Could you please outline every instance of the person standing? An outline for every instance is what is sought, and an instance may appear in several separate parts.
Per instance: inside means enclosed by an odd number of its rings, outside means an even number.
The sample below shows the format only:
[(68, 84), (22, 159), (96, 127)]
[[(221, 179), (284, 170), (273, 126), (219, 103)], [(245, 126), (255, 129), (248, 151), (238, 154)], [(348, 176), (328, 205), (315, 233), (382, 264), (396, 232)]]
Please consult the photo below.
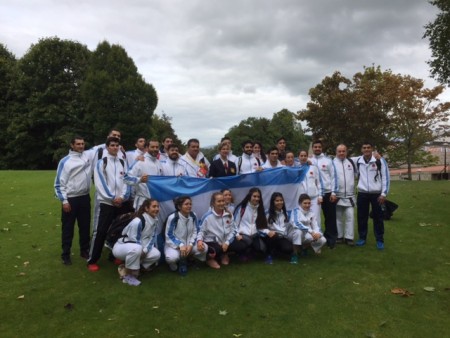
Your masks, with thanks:
[(253, 173), (261, 170), (261, 161), (253, 155), (253, 149), (254, 145), (252, 141), (248, 140), (242, 143), (242, 148), (243, 152), (241, 156), (238, 158), (238, 162), (236, 163), (238, 174), (244, 174)]
[(323, 184), (323, 200), (321, 205), (324, 216), (325, 230), (324, 235), (327, 240), (327, 244), (331, 250), (334, 248), (336, 243), (337, 237), (336, 210), (336, 204), (337, 200), (336, 193), (338, 189), (336, 178), (335, 168), (332, 160), (322, 152), (322, 143), (319, 139), (313, 142), (312, 148), (314, 156), (311, 160), (312, 164), (317, 167)]
[(376, 241), (376, 246), (378, 250), (384, 250), (384, 231), (383, 208), (389, 191), (390, 179), (388, 166), (383, 157), (376, 159), (373, 154), (373, 144), (369, 142), (364, 142), (362, 146), (362, 156), (354, 159), (359, 175), (358, 183), (357, 206), (357, 214), (359, 238), (356, 242), (356, 246), (363, 246), (366, 244), (368, 228), (369, 209), (372, 207), (374, 230)]
[(219, 147), (219, 158), (213, 161), (209, 169), (209, 177), (216, 177), (235, 176), (237, 173), (236, 165), (233, 161), (229, 160), (229, 153), (230, 149), (228, 143), (222, 143)]
[(285, 138), (283, 137), (281, 137), (276, 140), (276, 143), (277, 141), (276, 147), (278, 150), (278, 159), (283, 165), (286, 163), (284, 163), (286, 155), (286, 151), (287, 143)]
[(136, 145), (136, 150), (127, 151), (126, 153), (126, 157), (129, 169), (130, 168), (131, 168), (136, 161), (139, 160), (143, 160), (143, 158), (146, 152), (146, 147), (147, 143), (145, 138), (144, 137), (140, 137), (136, 140), (135, 147)]
[(199, 141), (198, 139), (189, 139), (187, 145), (188, 149), (186, 153), (180, 158), (180, 162), (185, 168), (188, 176), (193, 177), (200, 177), (204, 178), (207, 176), (210, 164), (207, 158), (203, 154), (200, 150)]
[(273, 147), (269, 149), (268, 154), (267, 160), (262, 166), (263, 169), (271, 169), (285, 166), (280, 162), (279, 157), (279, 152), (277, 148), (278, 147)]
[(168, 136), (167, 136), (163, 138), (162, 145), (160, 149), (158, 158), (161, 164), (165, 164), (169, 157), (169, 153), (168, 151), (170, 146), (173, 142), (172, 138)]
[(347, 158), (347, 147), (343, 144), (339, 144), (336, 149), (336, 156), (333, 161), (336, 169), (336, 177), (338, 184), (338, 191), (336, 195), (338, 199), (336, 206), (336, 216), (337, 230), (338, 234), (337, 243), (345, 243), (351, 246), (354, 246), (354, 217), (355, 195), (355, 163)]
[(120, 145), (120, 140), (115, 137), (109, 137), (106, 142), (106, 156), (97, 161), (94, 172), (94, 179), (100, 210), (98, 221), (97, 230), (92, 238), (90, 250), (90, 256), (88, 262), (88, 269), (94, 272), (99, 270), (97, 263), (101, 256), (102, 251), (106, 238), (108, 229), (115, 217), (125, 212), (122, 208), (123, 203), (129, 198), (130, 190), (123, 180), (125, 173), (128, 169), (127, 162), (118, 156)]
[(301, 150), (298, 157), (300, 163), (299, 168), (305, 168), (306, 173), (305, 178), (301, 183), (301, 193), (307, 193), (311, 200), (311, 210), (314, 214), (318, 224), (321, 228), (321, 205), (323, 201), (323, 184), (318, 170), (316, 166), (308, 163), (308, 152), (305, 150)]
[[(220, 144), (227, 144), (229, 148), (229, 151), (227, 157), (228, 160), (235, 163), (237, 162), (237, 156), (234, 155), (232, 151), (232, 143), (230, 138), (226, 136), (221, 139)], [(220, 152), (214, 156), (213, 160), (216, 160), (220, 158)]]
[(128, 185), (135, 187), (135, 197), (133, 207), (137, 211), (145, 200), (151, 198), (147, 183), (149, 179), (149, 176), (162, 176), (162, 167), (157, 157), (159, 153), (159, 142), (155, 140), (152, 140), (145, 144), (148, 150), (144, 156), (144, 160), (136, 162), (130, 170), (126, 174), (123, 181)]
[(64, 265), (72, 265), (71, 256), (71, 248), (73, 239), (75, 220), (78, 224), (79, 238), (80, 256), (85, 259), (89, 259), (90, 225), (90, 218), (91, 208), (90, 199), (91, 167), (90, 158), (84, 153), (85, 143), (83, 137), (79, 136), (75, 136), (71, 141), (69, 154), (59, 162), (54, 184), (55, 194), (60, 201), (62, 206), (61, 214), (62, 230), (62, 253), (61, 257)]
[(171, 144), (168, 149), (168, 157), (165, 163), (161, 163), (162, 169), (162, 175), (165, 176), (187, 176), (187, 173), (185, 167), (179, 163), (179, 158), (180, 158), (178, 145), (172, 144)]

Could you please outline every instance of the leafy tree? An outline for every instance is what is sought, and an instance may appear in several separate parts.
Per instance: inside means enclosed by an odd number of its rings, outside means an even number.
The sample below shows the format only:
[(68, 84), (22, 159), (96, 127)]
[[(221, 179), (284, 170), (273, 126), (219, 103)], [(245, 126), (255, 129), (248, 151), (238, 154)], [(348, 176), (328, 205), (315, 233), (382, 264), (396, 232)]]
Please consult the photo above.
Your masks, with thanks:
[(161, 117), (157, 114), (153, 114), (151, 121), (151, 125), (150, 138), (156, 138), (161, 144), (165, 137), (171, 137), (174, 144), (178, 144), (180, 153), (184, 152), (184, 146), (181, 140), (179, 139), (172, 126), (171, 123), (172, 118), (167, 115), (164, 112)]
[(429, 2), (441, 11), (437, 16), (434, 22), (431, 22), (425, 25), (425, 32), (423, 37), (429, 39), (429, 43), (432, 54), (432, 59), (427, 62), (431, 69), (431, 75), (438, 81), (443, 84), (450, 84), (450, 56), (449, 52), (450, 48), (450, 2), (447, 0), (433, 0)]
[(146, 83), (138, 72), (133, 60), (129, 57), (123, 47), (116, 45), (111, 45), (105, 41), (98, 45), (92, 56), (86, 79), (82, 86), (82, 96), (88, 112), (84, 121), (90, 126), (88, 138), (96, 144), (103, 143), (108, 132), (112, 128), (118, 128), (122, 133), (123, 142), (126, 148), (133, 148), (137, 135), (151, 135), (152, 116), (158, 100), (156, 92), (152, 85)]
[[(298, 150), (303, 149), (307, 149), (309, 144), (309, 138), (305, 136), (300, 122), (296, 119), (296, 115), (285, 108), (273, 115), (270, 125), (269, 129), (271, 132), (269, 133), (275, 137), (270, 140), (271, 142), (269, 146), (275, 145), (278, 138), (282, 136), (286, 139), (287, 146), (287, 150), (292, 150), (297, 154)], [(268, 148), (264, 148), (265, 150)]]
[(229, 137), (232, 141), (232, 149), (234, 154), (239, 155), (242, 153), (241, 143), (249, 139), (254, 141), (258, 141), (262, 143), (265, 150), (269, 145), (273, 145), (273, 138), (275, 137), (270, 129), (270, 120), (266, 118), (249, 117), (238, 124), (238, 125), (231, 127), (225, 136)]
[(429, 164), (435, 162), (435, 158), (422, 150), (424, 144), (435, 139), (440, 136), (439, 129), (445, 128), (445, 124), (448, 120), (450, 108), (450, 102), (439, 102), (438, 96), (444, 91), (444, 86), (437, 86), (430, 89), (424, 88), (424, 81), (410, 76), (406, 76), (396, 75), (396, 84), (394, 93), (396, 100), (392, 111), (389, 115), (389, 121), (393, 127), (391, 133), (391, 139), (396, 140), (388, 151), (389, 159), (391, 163), (395, 160), (400, 165), (402, 157), (408, 169), (408, 178), (411, 179), (411, 164)]
[(313, 88), (309, 92), (311, 99), (307, 104), (307, 108), (298, 112), (297, 117), (301, 120), (306, 121), (308, 125), (307, 131), (311, 131), (315, 139), (322, 139), (324, 143), (324, 151), (333, 155), (336, 145), (343, 143), (347, 145), (350, 153), (359, 151), (361, 143), (368, 139), (376, 145), (379, 150), (385, 150), (390, 143), (386, 135), (387, 131), (390, 127), (387, 115), (391, 108), (393, 99), (390, 93), (392, 85), (392, 71), (381, 71), (380, 67), (366, 67), (363, 73), (358, 73), (354, 75), (352, 80), (345, 77), (339, 72), (335, 72), (331, 77), (325, 77), (320, 84)]
[(286, 109), (283, 109), (273, 115), (272, 119), (251, 117), (241, 121), (238, 125), (231, 127), (226, 136), (230, 137), (232, 141), (233, 151), (236, 155), (241, 154), (242, 150), (241, 143), (248, 139), (261, 142), (265, 151), (276, 144), (276, 140), (282, 136), (287, 140), (288, 149), (296, 151), (301, 148), (306, 148), (308, 145), (308, 137), (304, 134), (301, 126), (297, 119), (295, 114)]
[(310, 90), (311, 101), (307, 105), (307, 109), (299, 112), (297, 117), (308, 122), (308, 127), (315, 137), (324, 139), (330, 153), (334, 152), (334, 147), (340, 143), (347, 144), (350, 153), (359, 153), (360, 144), (367, 140), (372, 141), (377, 147), (379, 151), (386, 151), (390, 162), (394, 164), (407, 164), (409, 176), (411, 172), (411, 165), (435, 160), (421, 150), (425, 143), (431, 141), (439, 135), (438, 129), (443, 129), (447, 121), (450, 107), (450, 102), (439, 103), (438, 96), (445, 90), (441, 85), (431, 89), (425, 89), (423, 80), (386, 71), (381, 71), (379, 67), (368, 67), (361, 73), (354, 74), (352, 81), (344, 77), (339, 72), (335, 72), (332, 77), (327, 77), (318, 85)]
[(72, 134), (85, 130), (85, 126), (81, 122), (80, 116), (84, 116), (84, 108), (80, 95), (80, 87), (83, 83), (90, 53), (86, 46), (76, 42), (53, 37), (42, 39), (36, 44), (31, 46), (27, 52), (17, 63), (17, 70), (13, 84), (14, 102), (11, 106), (11, 118), (7, 132), (9, 141), (6, 147), (6, 160), (10, 168), (25, 169), (49, 169), (55, 167), (58, 159), (67, 151), (67, 142)]
[(14, 55), (10, 52), (7, 49), (3, 44), (0, 44), (0, 169), (4, 169), (8, 167), (5, 156), (6, 150), (5, 146), (8, 141), (7, 132), (6, 132), (11, 118), (10, 109), (11, 102), (13, 101), (13, 94), (11, 90), (12, 84), (14, 77), (14, 69), (16, 62)]

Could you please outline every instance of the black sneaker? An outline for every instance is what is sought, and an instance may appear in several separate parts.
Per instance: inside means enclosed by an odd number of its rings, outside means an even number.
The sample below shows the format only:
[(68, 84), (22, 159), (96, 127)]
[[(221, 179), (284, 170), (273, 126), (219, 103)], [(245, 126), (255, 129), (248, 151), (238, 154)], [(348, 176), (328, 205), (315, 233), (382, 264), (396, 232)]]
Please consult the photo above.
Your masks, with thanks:
[(87, 251), (83, 251), (81, 252), (80, 253), (80, 257), (87, 260), (89, 259), (89, 252)]
[(344, 243), (344, 239), (342, 238), (337, 238), (336, 240), (336, 244), (343, 244)]
[(62, 257), (62, 263), (65, 265), (72, 265), (72, 262), (70, 257)]

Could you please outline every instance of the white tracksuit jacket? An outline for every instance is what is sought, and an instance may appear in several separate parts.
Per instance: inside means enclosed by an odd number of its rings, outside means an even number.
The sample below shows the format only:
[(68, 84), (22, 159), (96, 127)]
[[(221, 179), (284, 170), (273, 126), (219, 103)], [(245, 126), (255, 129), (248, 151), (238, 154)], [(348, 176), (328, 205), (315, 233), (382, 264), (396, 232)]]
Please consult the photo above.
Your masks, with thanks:
[(187, 173), (185, 167), (177, 161), (174, 161), (169, 158), (167, 158), (166, 162), (162, 164), (162, 175), (165, 176), (187, 176)]
[(318, 169), (320, 176), (322, 180), (324, 194), (329, 193), (336, 194), (338, 190), (338, 186), (335, 177), (336, 175), (334, 166), (333, 161), (322, 153), (318, 156), (314, 156), (311, 160), (313, 165), (315, 165)]
[(351, 162), (347, 159), (342, 160), (338, 158), (334, 158), (333, 162), (336, 170), (336, 175), (338, 186), (338, 190), (336, 196), (341, 199), (350, 199), (350, 198), (354, 199), (355, 195), (355, 169)]
[(167, 220), (165, 233), (166, 237), (166, 246), (177, 249), (181, 246), (195, 245), (199, 229), (198, 221), (196, 214), (192, 212), (188, 217), (183, 216), (180, 212), (176, 211), (174, 213), (170, 214)]
[(200, 225), (200, 229), (198, 235), (197, 240), (201, 240), (205, 242), (215, 242), (221, 245), (226, 244), (228, 245), (232, 243), (237, 233), (237, 229), (235, 224), (233, 215), (225, 210), (222, 215), (218, 215), (214, 210), (209, 210), (202, 218)]
[(122, 231), (122, 235), (127, 237), (119, 238), (117, 242), (122, 244), (126, 243), (133, 242), (142, 246), (144, 253), (148, 253), (152, 248), (155, 244), (156, 240), (156, 229), (158, 225), (159, 220), (150, 216), (146, 213), (144, 213), (143, 216), (145, 220), (145, 227), (143, 227), (142, 223), (139, 217), (134, 218)]
[(59, 162), (54, 184), (55, 195), (63, 204), (68, 202), (68, 198), (81, 196), (89, 194), (91, 181), (91, 160), (84, 152), (82, 153), (70, 150), (68, 155)]
[(318, 170), (316, 166), (312, 165), (305, 164), (300, 166), (301, 169), (303, 166), (307, 166), (307, 171), (306, 169), (305, 177), (301, 184), (304, 192), (309, 195), (311, 199), (323, 196), (324, 192), (323, 191), (323, 185), (321, 177)]
[(130, 188), (125, 184), (123, 179), (128, 168), (126, 160), (121, 160), (116, 156), (112, 156), (108, 153), (104, 158), (106, 158), (106, 168), (103, 159), (97, 161), (94, 172), (94, 181), (96, 189), (98, 202), (106, 204), (113, 205), (113, 200), (120, 197), (124, 200), (128, 200), (130, 193)]
[(390, 183), (390, 178), (389, 169), (387, 164), (384, 158), (380, 158), (381, 164), (381, 172), (379, 172), (376, 163), (376, 159), (372, 156), (368, 163), (365, 162), (363, 156), (359, 156), (361, 157), (352, 158), (359, 173), (358, 188), (358, 192), (369, 193), (378, 193), (385, 197), (386, 197), (389, 191)]
[(318, 233), (322, 233), (320, 228), (319, 228), (314, 214), (311, 210), (307, 211), (303, 210), (301, 207), (299, 207), (292, 210), (290, 218), (290, 223), (295, 227), (305, 232), (312, 233), (314, 232)]

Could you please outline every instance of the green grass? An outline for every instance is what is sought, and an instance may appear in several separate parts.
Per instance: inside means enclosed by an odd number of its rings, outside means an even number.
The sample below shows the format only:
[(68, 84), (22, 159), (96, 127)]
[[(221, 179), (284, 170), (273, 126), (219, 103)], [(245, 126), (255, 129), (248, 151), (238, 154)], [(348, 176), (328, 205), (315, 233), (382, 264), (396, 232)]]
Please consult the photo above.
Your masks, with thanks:
[[(258, 260), (244, 265), (233, 260), (230, 266), (217, 271), (202, 266), (197, 270), (191, 269), (185, 279), (163, 267), (142, 277), (142, 286), (133, 287), (120, 283), (115, 267), (106, 260), (106, 248), (100, 262), (101, 270), (97, 273), (90, 273), (78, 253), (77, 237), (74, 241), (72, 266), (66, 267), (60, 263), (60, 205), (53, 195), (54, 172), (2, 171), (0, 175), (0, 244), (2, 276), (0, 283), (0, 337), (233, 337), (240, 334), (244, 337), (450, 337), (450, 251), (449, 246), (450, 182), (393, 182), (390, 198), (401, 206), (392, 219), (386, 223), (385, 239), (386, 247), (383, 253), (376, 250), (372, 230), (365, 248), (338, 246), (334, 251), (324, 250), (322, 256), (302, 258), (298, 267), (279, 259), (270, 267)], [(389, 293), (396, 286), (415, 293), (410, 298)], [(435, 286), (435, 292), (424, 291), (425, 286)], [(74, 306), (71, 310), (64, 307), (69, 303)], [(218, 314), (225, 309), (226, 315)]]

